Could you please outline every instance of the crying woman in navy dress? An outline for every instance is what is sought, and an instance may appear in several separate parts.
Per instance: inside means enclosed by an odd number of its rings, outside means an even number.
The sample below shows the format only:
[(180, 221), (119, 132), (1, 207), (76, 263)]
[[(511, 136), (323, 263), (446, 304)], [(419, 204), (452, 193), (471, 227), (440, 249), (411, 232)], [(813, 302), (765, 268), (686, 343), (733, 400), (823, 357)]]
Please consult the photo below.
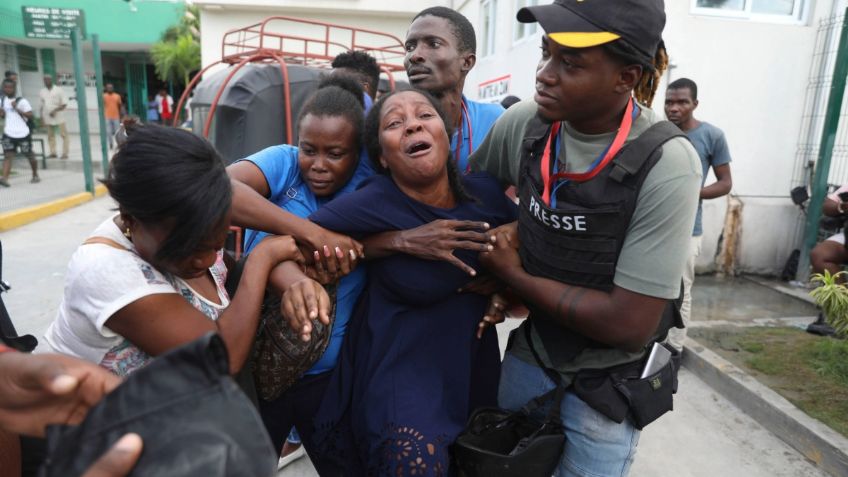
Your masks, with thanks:
[[(486, 311), (488, 297), (456, 291), (470, 280), (468, 275), (452, 264), (398, 254), (368, 262), (369, 283), (352, 318), (340, 359), (316, 419), (316, 440), (327, 458), (339, 460), (347, 475), (436, 476), (450, 474), (449, 446), (464, 426), (471, 411), (481, 405), (495, 405), (500, 364), (496, 332), (491, 326), (477, 339), (478, 324)], [(366, 121), (366, 140), (371, 158), (383, 173), (369, 180), (359, 190), (324, 206), (310, 218), (325, 228), (360, 238), (382, 232), (412, 229), (439, 219), (483, 221), (494, 227), (515, 220), (515, 206), (505, 196), (498, 182), (486, 174), (470, 174), (460, 179), (450, 158), (449, 135), (435, 100), (415, 90), (390, 94), (376, 103)], [(457, 251), (455, 256), (476, 269), (477, 252)]]

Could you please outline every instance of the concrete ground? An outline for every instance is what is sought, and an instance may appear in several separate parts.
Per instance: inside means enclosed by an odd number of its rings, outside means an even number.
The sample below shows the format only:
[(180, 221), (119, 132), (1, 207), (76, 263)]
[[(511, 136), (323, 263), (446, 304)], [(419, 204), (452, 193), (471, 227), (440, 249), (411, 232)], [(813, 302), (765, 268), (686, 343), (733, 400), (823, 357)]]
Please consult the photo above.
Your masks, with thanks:
[[(14, 159), (12, 173), (10, 177), (11, 188), (0, 187), (0, 213), (40, 204), (85, 191), (80, 135), (69, 134), (69, 159), (65, 160), (53, 158), (46, 160), (46, 170), (42, 159), (38, 159), (38, 171), (42, 182), (34, 184), (30, 183), (31, 173), (30, 165), (25, 157), (19, 155)], [(92, 160), (92, 168), (95, 181), (103, 176), (101, 171), (102, 155), (99, 136), (90, 135)], [(33, 137), (37, 139), (43, 139), (47, 149), (46, 134), (36, 133)], [(61, 138), (57, 138), (58, 155), (62, 153)], [(40, 152), (40, 147), (34, 144), (34, 151)]]
[[(733, 477), (820, 476), (824, 474), (790, 447), (768, 432), (684, 368), (680, 376), (680, 389), (675, 401), (675, 410), (644, 430), (631, 476), (638, 477), (700, 477), (729, 476)], [(3, 278), (12, 284), (12, 290), (3, 297), (19, 332), (33, 334), (40, 338), (54, 316), (62, 295), (66, 265), (72, 252), (100, 222), (109, 216), (114, 205), (110, 198), (100, 198), (52, 217), (0, 234), (3, 247)], [(748, 281), (723, 282), (709, 277), (698, 277), (694, 291), (694, 318), (745, 320), (748, 313), (761, 319), (770, 313), (779, 317), (813, 315), (811, 308), (791, 308), (797, 305), (794, 301), (780, 302), (779, 294), (772, 295), (765, 288)], [(305, 457), (277, 474), (286, 477), (318, 475)], [(498, 328), (501, 338), (520, 321), (511, 319)], [(749, 306), (744, 314), (737, 311)], [(736, 300), (726, 300), (735, 293)]]

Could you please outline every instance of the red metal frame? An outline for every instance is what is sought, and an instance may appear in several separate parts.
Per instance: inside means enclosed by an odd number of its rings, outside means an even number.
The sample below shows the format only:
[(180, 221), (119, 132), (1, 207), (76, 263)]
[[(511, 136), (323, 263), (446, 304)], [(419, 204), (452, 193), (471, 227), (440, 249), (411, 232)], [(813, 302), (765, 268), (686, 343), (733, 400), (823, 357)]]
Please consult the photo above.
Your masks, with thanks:
[(179, 124), (180, 113), (183, 111), (183, 107), (188, 98), (188, 94), (196, 85), (202, 77), (203, 74), (211, 68), (223, 62), (219, 60), (208, 65), (199, 71), (192, 79), (181, 96), (177, 106), (172, 124), (176, 128)]
[[(395, 36), (375, 31), (285, 16), (274, 16), (256, 24), (228, 31), (222, 39), (221, 59), (206, 66), (192, 78), (179, 100), (173, 121), (175, 128), (179, 123), (179, 117), (190, 94), (205, 73), (211, 68), (220, 64), (235, 65), (224, 80), (211, 103), (203, 127), (203, 137), (208, 138), (215, 112), (221, 97), (228, 84), (239, 70), (248, 63), (276, 61), (280, 65), (283, 82), (284, 103), (286, 107), (286, 127), (284, 132), (286, 144), (292, 144), (293, 138), (290, 84), (288, 80), (288, 64), (299, 64), (330, 69), (333, 58), (339, 53), (352, 50), (367, 51), (377, 58), (381, 71), (387, 74), (391, 91), (396, 87), (393, 73), (405, 70), (403, 63), (406, 53), (403, 42)], [(319, 32), (323, 27), (323, 38), (316, 38), (275, 32), (286, 22), (317, 27)], [(241, 255), (242, 227), (230, 227), (236, 235), (236, 258)], [(349, 42), (334, 41), (330, 38), (349, 35)], [(302, 49), (286, 49), (292, 43), (302, 45)], [(319, 52), (309, 48), (317, 44)], [(366, 42), (372, 38), (376, 43)], [(228, 54), (227, 48), (234, 50)]]
[[(381, 68), (391, 72), (404, 71), (403, 61), (406, 52), (402, 41), (395, 36), (377, 31), (311, 20), (285, 16), (272, 16), (259, 23), (228, 31), (222, 39), (221, 57), (223, 62), (236, 65), (246, 57), (272, 52), (282, 56), (286, 62), (328, 67), (333, 58), (339, 53), (350, 50), (367, 51), (376, 57)], [(313, 36), (291, 34), (291, 30), (298, 28), (302, 30), (311, 28), (315, 32)]]
[[(406, 53), (403, 42), (395, 36), (377, 31), (351, 27), (312, 20), (283, 16), (273, 16), (255, 24), (228, 31), (222, 39), (222, 59), (205, 67), (195, 75), (180, 97), (172, 124), (177, 126), (183, 108), (193, 89), (208, 70), (214, 66), (221, 64), (235, 65), (223, 82), (212, 102), (203, 127), (203, 136), (208, 138), (217, 105), (227, 85), (238, 71), (247, 63), (275, 61), (280, 63), (286, 108), (286, 122), (285, 141), (290, 145), (293, 139), (287, 64), (299, 64), (317, 67), (330, 68), (332, 60), (338, 53), (351, 50), (367, 51), (377, 57), (381, 71), (387, 74), (391, 90), (395, 88), (393, 73), (405, 70), (403, 63)], [(277, 32), (293, 24), (314, 26), (321, 37), (311, 37)], [(349, 42), (344, 43), (330, 39), (339, 36), (349, 36)], [(290, 49), (292, 43), (303, 48)], [(318, 45), (319, 51), (315, 52), (311, 45)], [(228, 48), (232, 50), (228, 55)]]

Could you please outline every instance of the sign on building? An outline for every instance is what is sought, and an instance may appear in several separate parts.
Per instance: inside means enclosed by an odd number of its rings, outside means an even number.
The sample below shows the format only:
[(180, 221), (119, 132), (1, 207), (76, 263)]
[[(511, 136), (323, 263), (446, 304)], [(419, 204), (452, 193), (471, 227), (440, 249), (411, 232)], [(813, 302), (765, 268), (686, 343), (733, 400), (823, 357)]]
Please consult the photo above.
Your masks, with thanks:
[(69, 39), (71, 30), (78, 27), (81, 31), (82, 39), (86, 37), (84, 14), (83, 9), (33, 6), (22, 6), (24, 29), (26, 37), (36, 39), (52, 39), (56, 40)]
[(509, 94), (509, 90), (511, 75), (507, 75), (496, 78), (483, 82), (478, 85), (478, 99), (483, 102), (488, 102), (495, 103), (499, 102)]

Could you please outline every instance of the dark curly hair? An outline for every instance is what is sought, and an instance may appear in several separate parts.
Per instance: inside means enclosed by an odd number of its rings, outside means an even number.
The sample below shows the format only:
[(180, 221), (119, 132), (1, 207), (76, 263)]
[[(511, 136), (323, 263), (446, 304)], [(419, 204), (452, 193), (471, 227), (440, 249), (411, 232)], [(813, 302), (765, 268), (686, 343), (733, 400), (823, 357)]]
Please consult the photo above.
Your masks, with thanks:
[[(418, 89), (394, 91), (384, 95), (374, 104), (365, 120), (365, 147), (373, 166), (378, 173), (389, 175), (390, 171), (380, 163), (380, 157), (382, 153), (382, 147), (380, 143), (380, 123), (381, 113), (386, 101), (394, 95), (412, 91), (426, 98), (437, 113), (445, 126), (448, 138), (452, 137), (453, 129), (448, 126), (449, 122), (438, 100), (429, 93)], [(476, 202), (475, 198), (469, 195), (464, 189), (456, 163), (450, 156), (449, 150), (447, 163), (449, 183), (452, 191), (457, 201), (467, 201)]]

